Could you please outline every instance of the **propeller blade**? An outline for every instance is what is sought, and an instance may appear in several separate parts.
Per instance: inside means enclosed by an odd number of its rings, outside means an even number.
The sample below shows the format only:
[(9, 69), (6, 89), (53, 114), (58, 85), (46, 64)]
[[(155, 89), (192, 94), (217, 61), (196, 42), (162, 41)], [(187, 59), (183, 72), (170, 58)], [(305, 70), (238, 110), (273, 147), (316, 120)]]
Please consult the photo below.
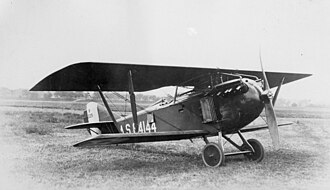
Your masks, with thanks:
[(266, 118), (269, 130), (273, 145), (275, 149), (275, 150), (279, 149), (279, 136), (278, 127), (276, 119), (275, 112), (273, 108), (273, 106), (271, 102), (265, 104), (265, 110)]
[(285, 77), (283, 77), (280, 82), (280, 83), (277, 88), (273, 99), (272, 102), (273, 106), (275, 106), (276, 101), (280, 90), (283, 83), (285, 79)]
[(259, 50), (259, 57), (261, 66), (262, 74), (263, 72), (264, 86), (264, 92), (266, 96), (266, 100), (264, 104), (265, 106), (265, 110), (266, 118), (269, 130), (273, 145), (275, 149), (275, 150), (279, 149), (279, 135), (275, 112), (273, 106), (273, 102), (275, 103), (277, 97), (282, 84), (284, 80), (284, 78), (282, 78), (282, 80), (278, 88), (277, 89), (276, 94), (273, 100), (272, 99), (272, 93), (270, 89), (266, 74), (263, 67), (261, 55), (261, 50)]
[(261, 51), (259, 51), (259, 57), (262, 71), (264, 80), (265, 85), (264, 83), (264, 90), (270, 90), (269, 84), (267, 78), (263, 67), (261, 55)]

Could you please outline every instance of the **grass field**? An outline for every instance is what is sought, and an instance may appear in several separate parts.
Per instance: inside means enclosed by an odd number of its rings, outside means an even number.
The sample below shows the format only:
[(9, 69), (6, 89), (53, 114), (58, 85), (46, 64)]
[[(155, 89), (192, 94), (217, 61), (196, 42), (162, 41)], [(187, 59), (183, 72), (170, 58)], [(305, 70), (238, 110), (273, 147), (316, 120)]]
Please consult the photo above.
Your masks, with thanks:
[[(265, 147), (265, 159), (260, 163), (255, 163), (247, 160), (242, 156), (228, 157), (224, 166), (217, 168), (208, 168), (204, 166), (200, 153), (205, 143), (200, 139), (196, 139), (193, 144), (188, 140), (169, 142), (149, 143), (93, 148), (75, 148), (71, 145), (89, 136), (85, 130), (74, 131), (62, 129), (68, 125), (82, 122), (81, 111), (57, 108), (56, 107), (20, 106), (18, 102), (16, 106), (8, 105), (0, 106), (1, 129), (0, 134), (0, 189), (140, 189), (330, 189), (330, 142), (329, 138), (330, 130), (330, 110), (313, 108), (277, 109), (278, 120), (293, 121), (294, 125), (280, 128), (281, 142), (281, 149), (275, 152), (272, 148), (268, 131), (261, 131), (253, 133), (246, 133), (245, 137), (259, 139)], [(232, 147), (225, 145), (226, 150), (231, 151)], [(38, 105), (37, 101), (32, 105)]]

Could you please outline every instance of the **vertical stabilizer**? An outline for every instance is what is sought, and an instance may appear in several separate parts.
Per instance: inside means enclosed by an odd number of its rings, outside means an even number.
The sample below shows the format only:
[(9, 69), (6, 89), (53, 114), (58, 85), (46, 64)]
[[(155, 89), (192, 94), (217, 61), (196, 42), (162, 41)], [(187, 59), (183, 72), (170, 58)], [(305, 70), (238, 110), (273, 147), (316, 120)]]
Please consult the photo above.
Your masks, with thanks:
[[(100, 120), (98, 109), (98, 104), (94, 102), (91, 102), (86, 105), (87, 111), (88, 123), (92, 123), (99, 122)], [(91, 135), (94, 136), (101, 134), (101, 130), (98, 128), (91, 128), (89, 129), (88, 129)]]

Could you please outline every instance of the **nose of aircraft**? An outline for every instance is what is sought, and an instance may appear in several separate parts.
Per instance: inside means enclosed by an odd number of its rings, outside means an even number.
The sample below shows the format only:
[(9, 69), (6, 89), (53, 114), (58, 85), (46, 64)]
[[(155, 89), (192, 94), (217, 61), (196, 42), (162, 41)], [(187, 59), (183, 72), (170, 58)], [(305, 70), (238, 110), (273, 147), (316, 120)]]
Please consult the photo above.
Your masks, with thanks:
[[(261, 81), (257, 81), (249, 79), (245, 79), (244, 82), (246, 82), (249, 86), (249, 91), (247, 95), (247, 97), (249, 97), (251, 104), (252, 102), (256, 105), (263, 105), (261, 106), (265, 108), (265, 111), (267, 123), (272, 140), (274, 148), (277, 149), (279, 148), (279, 137), (277, 124), (275, 112), (273, 106), (273, 94), (270, 90), (267, 79), (263, 81), (265, 82), (264, 86)], [(277, 90), (276, 95), (277, 97), (278, 92)]]
[(261, 82), (257, 82), (253, 80), (249, 79), (243, 79), (244, 83), (248, 86), (249, 90), (248, 91), (245, 95), (245, 99), (254, 104), (254, 105), (261, 104), (262, 100), (261, 101), (261, 96), (263, 91)]

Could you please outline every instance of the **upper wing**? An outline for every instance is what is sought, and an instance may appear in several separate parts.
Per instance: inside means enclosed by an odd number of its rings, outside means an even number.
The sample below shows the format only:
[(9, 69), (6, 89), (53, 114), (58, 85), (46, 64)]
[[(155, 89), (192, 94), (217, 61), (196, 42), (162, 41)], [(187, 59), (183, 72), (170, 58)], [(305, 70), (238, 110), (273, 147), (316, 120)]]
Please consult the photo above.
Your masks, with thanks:
[[(31, 89), (31, 91), (97, 91), (97, 85), (100, 85), (102, 90), (107, 91), (128, 91), (128, 72), (130, 69), (133, 73), (134, 87), (134, 91), (146, 91), (166, 86), (195, 86), (205, 82), (201, 76), (209, 77), (210, 74), (215, 73), (236, 73), (256, 76), (261, 79), (263, 74), (259, 71), (233, 70), (225, 69), (202, 68), (186, 67), (163, 66), (143, 65), (109, 63), (101, 63), (88, 62), (84, 63), (79, 63), (68, 66), (51, 74), (42, 80)], [(270, 87), (274, 87), (277, 86), (279, 80), (285, 77), (284, 83), (288, 83), (311, 75), (307, 74), (288, 73), (270, 72), (266, 72)]]
[(118, 144), (129, 143), (148, 142), (163, 141), (177, 140), (194, 138), (199, 136), (208, 135), (208, 132), (201, 130), (191, 130), (187, 131), (174, 131), (166, 132), (144, 133), (127, 133), (107, 134), (103, 134), (93, 137), (87, 139), (74, 145), (74, 146), (79, 147), (85, 146), (104, 145)]

